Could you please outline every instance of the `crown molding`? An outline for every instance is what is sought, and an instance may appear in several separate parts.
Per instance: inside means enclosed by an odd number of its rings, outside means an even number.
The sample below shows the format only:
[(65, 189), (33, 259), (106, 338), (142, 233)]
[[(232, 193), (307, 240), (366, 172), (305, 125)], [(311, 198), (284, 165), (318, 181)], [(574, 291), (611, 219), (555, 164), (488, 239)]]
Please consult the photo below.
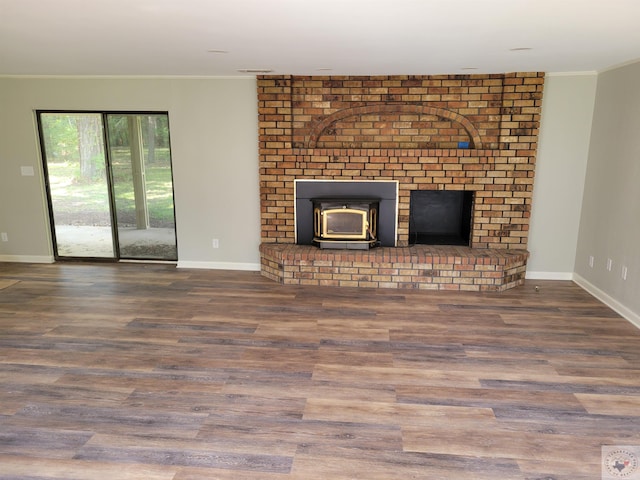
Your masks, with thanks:
[(230, 80), (255, 80), (256, 76), (252, 75), (220, 76), (202, 76), (180, 75), (90, 75), (42, 75), (22, 74), (18, 75), (0, 74), (0, 79), (52, 79), (83, 80)]

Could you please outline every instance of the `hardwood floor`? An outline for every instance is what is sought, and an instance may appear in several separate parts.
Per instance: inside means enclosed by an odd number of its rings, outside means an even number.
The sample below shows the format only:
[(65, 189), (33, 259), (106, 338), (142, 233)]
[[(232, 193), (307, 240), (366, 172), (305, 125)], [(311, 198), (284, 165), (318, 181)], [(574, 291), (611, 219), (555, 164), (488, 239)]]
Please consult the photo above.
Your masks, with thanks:
[(281, 286), (253, 272), (178, 270), (169, 265), (115, 264), (71, 264), (35, 265), (0, 263), (0, 479), (167, 480), (228, 479), (284, 480), (343, 479), (443, 479), (592, 480), (601, 478), (601, 445), (640, 446), (640, 331), (571, 282), (539, 281), (501, 293), (472, 293)]

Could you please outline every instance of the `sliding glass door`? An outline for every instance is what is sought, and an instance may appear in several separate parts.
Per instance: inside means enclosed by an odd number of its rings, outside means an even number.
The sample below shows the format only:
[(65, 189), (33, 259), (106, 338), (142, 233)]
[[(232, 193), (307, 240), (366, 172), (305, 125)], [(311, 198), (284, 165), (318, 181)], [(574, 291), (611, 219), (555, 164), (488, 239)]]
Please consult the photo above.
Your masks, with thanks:
[(57, 257), (104, 258), (115, 258), (116, 254), (113, 238), (109, 191), (106, 163), (102, 115), (98, 113), (41, 113), (39, 117), (41, 140), (45, 162), (51, 216)]
[(108, 145), (119, 250), (121, 258), (147, 258), (169, 260), (177, 260), (173, 191), (168, 118), (166, 114), (110, 114), (106, 115)]
[(163, 113), (47, 112), (37, 112), (45, 170), (55, 255), (57, 259), (132, 259), (177, 260), (175, 221), (168, 116)]

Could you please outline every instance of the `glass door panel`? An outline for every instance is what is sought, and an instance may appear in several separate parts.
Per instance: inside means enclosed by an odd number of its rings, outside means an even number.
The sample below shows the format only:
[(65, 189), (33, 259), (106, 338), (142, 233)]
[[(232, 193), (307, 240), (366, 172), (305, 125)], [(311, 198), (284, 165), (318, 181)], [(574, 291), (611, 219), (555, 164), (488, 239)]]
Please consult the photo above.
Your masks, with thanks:
[(115, 210), (120, 258), (136, 259), (177, 260), (177, 253), (168, 118), (168, 114), (107, 114), (106, 117)]
[(114, 246), (110, 208), (109, 189), (106, 172), (103, 124), (101, 114), (93, 113), (40, 113), (41, 140), (47, 176), (47, 185), (49, 193), (54, 234), (55, 257), (115, 258), (116, 254)]

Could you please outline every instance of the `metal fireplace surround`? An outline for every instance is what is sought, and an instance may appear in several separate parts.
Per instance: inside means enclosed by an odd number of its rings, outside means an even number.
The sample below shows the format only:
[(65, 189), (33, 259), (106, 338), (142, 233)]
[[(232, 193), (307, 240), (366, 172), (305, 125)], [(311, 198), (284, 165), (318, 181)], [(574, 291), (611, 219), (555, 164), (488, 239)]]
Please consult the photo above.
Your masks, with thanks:
[[(300, 180), (295, 182), (296, 224), (296, 245), (315, 245), (324, 248), (367, 249), (373, 246), (396, 247), (397, 211), (397, 199), (398, 183), (394, 181), (330, 181)], [(359, 233), (350, 232), (346, 235), (341, 235), (337, 232), (322, 235), (322, 227), (327, 218), (318, 220), (320, 204), (326, 203), (325, 207), (333, 210), (333, 215), (337, 214), (336, 209), (349, 211), (354, 215), (358, 215), (357, 220), (369, 222), (372, 232), (362, 232), (364, 223), (360, 223)], [(353, 211), (367, 209), (366, 217)], [(335, 217), (336, 221), (347, 217)], [(374, 212), (368, 213), (372, 207)]]

